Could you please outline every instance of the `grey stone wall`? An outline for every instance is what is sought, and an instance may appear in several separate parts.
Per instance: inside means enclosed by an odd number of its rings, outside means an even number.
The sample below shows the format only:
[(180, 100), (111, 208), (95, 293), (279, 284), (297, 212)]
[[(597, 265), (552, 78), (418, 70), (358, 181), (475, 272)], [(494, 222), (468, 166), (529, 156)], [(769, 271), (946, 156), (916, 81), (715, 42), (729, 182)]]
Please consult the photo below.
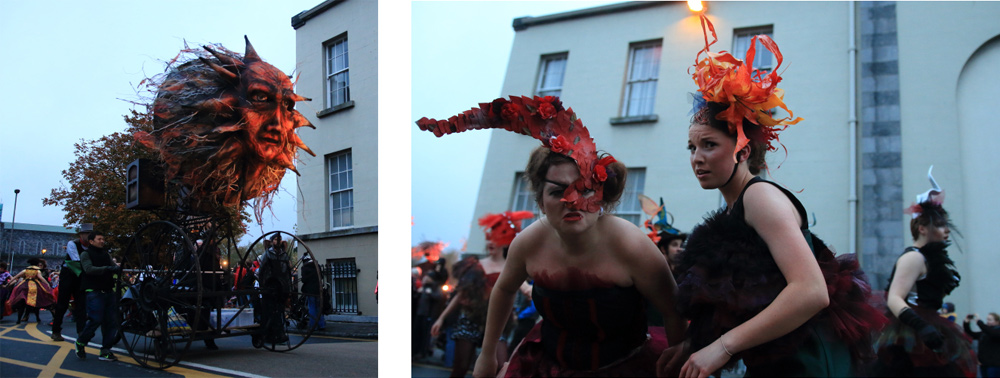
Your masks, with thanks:
[(896, 258), (909, 240), (900, 227), (903, 216), (901, 137), (896, 2), (866, 2), (858, 2), (859, 38), (859, 59), (861, 78), (861, 173), (862, 177), (861, 242), (862, 266), (875, 290), (885, 289)]
[[(65, 248), (68, 242), (74, 239), (75, 235), (62, 233), (26, 230), (19, 230), (15, 222), (13, 230), (0, 227), (0, 261), (10, 262), (13, 252), (13, 266), (10, 270), (15, 273), (27, 265), (25, 260), (31, 257), (40, 257), (46, 259), (50, 268), (59, 265), (65, 258), (66, 252)], [(45, 254), (41, 252), (43, 248), (47, 250)]]

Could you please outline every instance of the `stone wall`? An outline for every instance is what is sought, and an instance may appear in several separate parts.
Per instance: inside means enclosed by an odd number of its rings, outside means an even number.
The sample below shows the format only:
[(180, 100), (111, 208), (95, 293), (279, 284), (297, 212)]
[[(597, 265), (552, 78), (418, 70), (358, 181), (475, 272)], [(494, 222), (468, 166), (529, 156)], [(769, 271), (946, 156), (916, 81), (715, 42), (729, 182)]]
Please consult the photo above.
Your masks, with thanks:
[(862, 202), (861, 241), (862, 266), (875, 290), (885, 289), (896, 258), (909, 240), (900, 226), (903, 215), (901, 135), (896, 2), (859, 2), (858, 7), (861, 80), (861, 146)]

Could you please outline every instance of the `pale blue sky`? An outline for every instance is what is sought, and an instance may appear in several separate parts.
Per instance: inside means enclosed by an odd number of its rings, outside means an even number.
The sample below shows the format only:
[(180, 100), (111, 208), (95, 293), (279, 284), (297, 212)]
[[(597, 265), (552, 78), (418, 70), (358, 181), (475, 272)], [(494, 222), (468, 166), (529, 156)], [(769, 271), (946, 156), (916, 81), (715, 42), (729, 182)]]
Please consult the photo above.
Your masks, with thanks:
[[(243, 1), (122, 1), (94, 0), (82, 2), (26, 1), (0, 0), (0, 86), (0, 128), (3, 132), (0, 142), (0, 201), (3, 205), (2, 221), (9, 222), (14, 214), (14, 189), (18, 188), (16, 223), (62, 225), (65, 221), (61, 208), (41, 205), (51, 190), (65, 184), (61, 174), (75, 158), (73, 144), (83, 139), (90, 140), (125, 129), (123, 117), (134, 106), (123, 100), (137, 100), (135, 89), (143, 78), (162, 72), (165, 61), (174, 57), (186, 42), (193, 47), (209, 43), (220, 43), (234, 51), (243, 52), (245, 33), (264, 60), (290, 74), (295, 68), (295, 32), (291, 25), (291, 17), (318, 4), (321, 0)], [(289, 172), (283, 181), (271, 213), (265, 212), (264, 230), (292, 230), (296, 222), (294, 202), (295, 173)], [(259, 236), (261, 227), (255, 224), (249, 226), (251, 237)], [(305, 103), (306, 110), (318, 105)]]
[[(412, 122), (422, 117), (443, 119), (499, 97), (514, 36), (512, 24), (514, 18), (525, 16), (540, 16), (609, 4), (615, 1), (449, 2), (420, 2), (412, 2)], [(449, 242), (449, 248), (461, 249), (463, 240), (469, 238), (469, 228), (482, 214), (473, 214), (489, 140), (490, 131), (474, 131), (437, 138), (430, 133), (421, 131), (411, 122), (412, 158), (412, 222), (411, 244), (427, 240)], [(476, 231), (471, 237), (482, 237), (482, 233)]]

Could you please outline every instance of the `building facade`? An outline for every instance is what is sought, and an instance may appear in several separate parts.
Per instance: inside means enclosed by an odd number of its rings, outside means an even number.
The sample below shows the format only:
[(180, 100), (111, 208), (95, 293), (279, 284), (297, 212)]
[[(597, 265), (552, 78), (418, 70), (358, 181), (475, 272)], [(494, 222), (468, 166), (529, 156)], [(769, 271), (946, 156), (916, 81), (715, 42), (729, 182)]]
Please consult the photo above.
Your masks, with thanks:
[(38, 257), (46, 259), (50, 268), (61, 264), (66, 255), (66, 248), (69, 241), (77, 239), (76, 232), (71, 228), (56, 226), (21, 223), (0, 222), (0, 260), (12, 265), (10, 269), (15, 275), (19, 270), (15, 270), (26, 266), (26, 259), (33, 257)]
[[(993, 194), (1000, 185), (1000, 172), (993, 163), (1000, 155), (990, 144), (1000, 136), (995, 120), (986, 115), (1000, 92), (1000, 77), (988, 70), (1000, 53), (1000, 2), (707, 2), (705, 13), (714, 24), (719, 38), (712, 51), (725, 50), (742, 59), (754, 34), (768, 34), (777, 42), (785, 59), (779, 69), (787, 106), (805, 120), (779, 134), (784, 149), (769, 153), (766, 177), (796, 192), (815, 223), (811, 229), (839, 253), (858, 253), (874, 289), (885, 290), (895, 259), (911, 241), (908, 216), (902, 212), (918, 194), (930, 188), (926, 171), (933, 164), (935, 177), (948, 194), (945, 204), (962, 235), (950, 253), (963, 277), (962, 285), (948, 298), (962, 311), (986, 312), (1000, 307), (1000, 300), (993, 295), (990, 273), (1000, 269), (1000, 261), (992, 253), (988, 227), (1000, 221), (1000, 200)], [(638, 225), (646, 218), (635, 196), (640, 193), (656, 199), (662, 197), (678, 228), (689, 231), (710, 211), (724, 205), (719, 192), (702, 190), (691, 172), (686, 143), (695, 86), (688, 71), (705, 42), (698, 16), (683, 2), (631, 2), (544, 16), (514, 19), (515, 36), (501, 95), (558, 95), (588, 127), (599, 149), (607, 151), (629, 167), (629, 182), (616, 213)], [(527, 183), (520, 179), (530, 151), (540, 144), (533, 138), (500, 130), (492, 133), (473, 219), (502, 210), (536, 210)], [(758, 45), (755, 66), (775, 69), (777, 60)], [(468, 251), (484, 251), (482, 238), (469, 238)], [(481, 232), (473, 223), (468, 234)]]
[(319, 261), (324, 262), (327, 281), (332, 285), (332, 301), (335, 313), (349, 316), (378, 317), (378, 307), (375, 294), (378, 270), (378, 156), (377, 2), (358, 0), (328, 0), (292, 18), (292, 26), (296, 29), (297, 93), (313, 100), (298, 104), (299, 110), (316, 128), (299, 128), (300, 138), (316, 153), (315, 157), (302, 154), (295, 166), (301, 175), (298, 179), (297, 214), (297, 235), (308, 244)]

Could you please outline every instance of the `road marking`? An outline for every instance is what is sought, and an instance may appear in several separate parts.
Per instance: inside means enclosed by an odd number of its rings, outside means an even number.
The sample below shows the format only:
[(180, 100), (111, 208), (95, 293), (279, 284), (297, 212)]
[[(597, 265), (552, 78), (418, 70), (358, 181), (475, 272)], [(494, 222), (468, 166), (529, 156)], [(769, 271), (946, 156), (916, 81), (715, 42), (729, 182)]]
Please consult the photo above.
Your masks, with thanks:
[[(0, 362), (8, 363), (16, 365), (44, 371), (38, 376), (43, 377), (48, 366), (43, 365), (0, 357)], [(54, 373), (76, 377), (91, 378), (100, 378), (101, 376), (70, 370), (60, 368)]]
[[(47, 365), (42, 365), (4, 358), (0, 358), (0, 361), (41, 370), (39, 377), (54, 377), (56, 373), (79, 377), (101, 377), (96, 375), (59, 368), (73, 351), (76, 338), (66, 337), (69, 343), (51, 341), (50, 336), (37, 329), (37, 323), (26, 325), (24, 329), (34, 339), (23, 339), (7, 336), (1, 338), (24, 342), (48, 345), (57, 345), (61, 347)], [(186, 377), (225, 377), (204, 371), (185, 368), (176, 365), (161, 371)], [(256, 375), (203, 365), (187, 363), (178, 364), (213, 371), (218, 373), (248, 377), (262, 377)], [(123, 357), (117, 361), (134, 365), (141, 366), (129, 356), (126, 350), (116, 347), (111, 349)], [(99, 349), (100, 345), (93, 343), (87, 343), (91, 349)], [(0, 334), (4, 334), (15, 327), (9, 327)], [(97, 356), (96, 352), (89, 352), (90, 355)]]
[(316, 338), (333, 339), (366, 342), (376, 342), (379, 340), (365, 339), (354, 338), (342, 337), (333, 336), (317, 335), (313, 335), (309, 338)]

